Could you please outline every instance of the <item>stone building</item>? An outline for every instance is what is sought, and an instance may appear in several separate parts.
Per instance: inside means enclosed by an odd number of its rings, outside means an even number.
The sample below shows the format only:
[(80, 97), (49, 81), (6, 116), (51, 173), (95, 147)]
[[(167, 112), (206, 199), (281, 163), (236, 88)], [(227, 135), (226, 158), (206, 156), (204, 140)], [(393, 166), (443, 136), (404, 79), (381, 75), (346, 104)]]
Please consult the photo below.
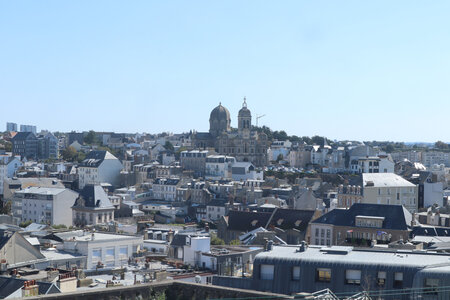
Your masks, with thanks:
[(269, 142), (266, 134), (252, 130), (251, 124), (252, 118), (250, 110), (247, 107), (246, 99), (244, 97), (244, 103), (238, 114), (238, 130), (230, 128), (231, 120), (229, 110), (220, 104), (211, 111), (210, 118), (210, 128), (209, 132), (198, 132), (193, 135), (192, 146), (198, 149), (214, 148), (216, 152), (222, 155), (233, 156), (240, 162), (244, 161), (253, 163), (255, 166), (260, 167), (267, 164), (267, 151)]

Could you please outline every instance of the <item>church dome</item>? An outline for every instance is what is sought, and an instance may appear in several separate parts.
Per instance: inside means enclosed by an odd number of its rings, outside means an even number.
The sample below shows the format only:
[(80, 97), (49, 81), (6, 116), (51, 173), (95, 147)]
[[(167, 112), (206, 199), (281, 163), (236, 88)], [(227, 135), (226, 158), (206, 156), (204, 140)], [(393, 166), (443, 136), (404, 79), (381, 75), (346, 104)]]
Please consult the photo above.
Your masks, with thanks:
[(246, 98), (244, 98), (244, 102), (242, 107), (239, 111), (238, 116), (239, 118), (246, 117), (251, 117), (251, 113), (249, 109), (247, 107)]
[(213, 120), (221, 121), (222, 120), (230, 120), (230, 114), (227, 108), (226, 108), (220, 104), (212, 110), (210, 116), (210, 121)]
[(217, 136), (221, 133), (224, 132), (228, 132), (231, 130), (230, 125), (231, 121), (230, 114), (227, 108), (226, 108), (220, 104), (218, 104), (220, 105), (213, 109), (210, 115), (210, 132), (213, 136)]

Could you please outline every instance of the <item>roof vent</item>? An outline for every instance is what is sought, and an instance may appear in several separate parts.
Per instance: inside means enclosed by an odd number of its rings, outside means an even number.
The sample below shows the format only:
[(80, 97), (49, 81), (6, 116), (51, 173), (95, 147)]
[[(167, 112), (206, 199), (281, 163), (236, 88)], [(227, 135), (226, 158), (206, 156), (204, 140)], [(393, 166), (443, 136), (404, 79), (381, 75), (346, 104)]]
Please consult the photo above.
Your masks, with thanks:
[(366, 186), (374, 186), (374, 182), (372, 181), (367, 181), (366, 184)]

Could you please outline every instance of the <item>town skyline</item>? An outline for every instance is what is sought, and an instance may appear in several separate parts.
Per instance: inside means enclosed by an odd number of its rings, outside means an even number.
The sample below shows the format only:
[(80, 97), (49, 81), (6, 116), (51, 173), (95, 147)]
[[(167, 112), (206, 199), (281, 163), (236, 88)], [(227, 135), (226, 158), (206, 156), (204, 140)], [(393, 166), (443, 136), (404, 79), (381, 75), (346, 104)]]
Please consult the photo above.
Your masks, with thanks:
[[(287, 2), (279, 6), (259, 2), (199, 3), (162, 3), (140, 2), (130, 5), (112, 1), (83, 4), (51, 2), (44, 6), (31, 1), (2, 3), (0, 11), (0, 34), (2, 38), (0, 78), (0, 97), (5, 111), (11, 111), (20, 103), (22, 113), (13, 120), (1, 118), (2, 122), (12, 121), (25, 124), (34, 124), (52, 131), (95, 130), (133, 132), (177, 132), (208, 129), (208, 113), (221, 101), (235, 117), (245, 95), (254, 116), (266, 114), (259, 122), (275, 130), (284, 130), (292, 135), (310, 136), (318, 135), (340, 140), (379, 140), (431, 142), (448, 139), (438, 130), (430, 131), (423, 124), (432, 124), (437, 128), (444, 128), (449, 105), (448, 70), (450, 41), (441, 38), (448, 35), (449, 21), (445, 13), (450, 7), (445, 1), (436, 1), (431, 5), (417, 2), (413, 5), (405, 1), (368, 3), (352, 2), (333, 4)], [(233, 116), (232, 127), (237, 125)]]

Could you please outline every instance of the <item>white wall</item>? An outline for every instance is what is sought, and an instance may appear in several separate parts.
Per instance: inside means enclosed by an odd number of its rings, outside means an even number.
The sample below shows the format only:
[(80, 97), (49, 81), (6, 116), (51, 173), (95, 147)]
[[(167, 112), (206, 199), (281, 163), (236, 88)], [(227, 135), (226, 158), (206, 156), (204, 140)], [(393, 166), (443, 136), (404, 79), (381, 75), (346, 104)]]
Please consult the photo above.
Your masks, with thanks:
[(441, 207), (443, 204), (443, 183), (441, 182), (431, 183), (425, 182), (424, 185), (424, 207), (428, 207), (434, 204), (439, 204)]

